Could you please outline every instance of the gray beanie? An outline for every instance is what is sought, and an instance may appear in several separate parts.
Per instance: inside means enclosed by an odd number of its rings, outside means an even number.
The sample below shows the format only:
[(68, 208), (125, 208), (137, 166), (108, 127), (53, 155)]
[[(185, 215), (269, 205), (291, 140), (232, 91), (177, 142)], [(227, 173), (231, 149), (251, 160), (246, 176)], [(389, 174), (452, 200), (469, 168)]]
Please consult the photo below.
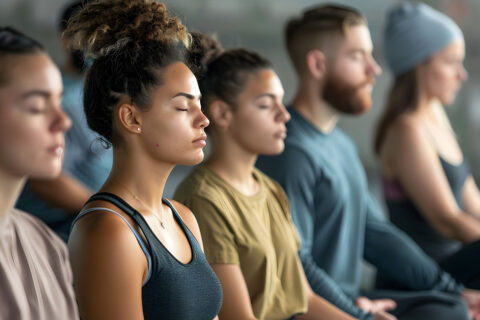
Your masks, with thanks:
[(445, 47), (457, 38), (463, 38), (462, 32), (452, 19), (440, 12), (422, 3), (402, 2), (391, 10), (388, 15), (385, 33), (384, 50), (387, 62), (394, 75), (397, 76), (412, 69), (414, 67)]

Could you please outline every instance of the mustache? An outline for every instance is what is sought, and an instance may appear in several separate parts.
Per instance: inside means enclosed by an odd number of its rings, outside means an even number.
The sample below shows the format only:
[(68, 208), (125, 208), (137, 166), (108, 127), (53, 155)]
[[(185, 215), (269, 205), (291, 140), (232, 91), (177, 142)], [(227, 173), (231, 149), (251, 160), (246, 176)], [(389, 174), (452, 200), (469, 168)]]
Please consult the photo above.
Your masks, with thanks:
[(367, 85), (371, 85), (374, 86), (376, 82), (375, 78), (374, 77), (370, 77), (372, 78), (369, 78), (357, 86), (357, 88), (359, 88), (363, 87)]

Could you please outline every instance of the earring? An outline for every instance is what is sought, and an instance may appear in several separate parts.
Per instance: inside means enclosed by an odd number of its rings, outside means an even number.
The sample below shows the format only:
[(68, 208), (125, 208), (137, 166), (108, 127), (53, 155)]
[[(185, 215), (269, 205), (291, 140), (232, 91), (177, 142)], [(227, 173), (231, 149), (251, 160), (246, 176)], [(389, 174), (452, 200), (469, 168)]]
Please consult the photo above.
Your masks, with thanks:
[(140, 126), (139, 128), (138, 126), (137, 131), (140, 132), (141, 130)]

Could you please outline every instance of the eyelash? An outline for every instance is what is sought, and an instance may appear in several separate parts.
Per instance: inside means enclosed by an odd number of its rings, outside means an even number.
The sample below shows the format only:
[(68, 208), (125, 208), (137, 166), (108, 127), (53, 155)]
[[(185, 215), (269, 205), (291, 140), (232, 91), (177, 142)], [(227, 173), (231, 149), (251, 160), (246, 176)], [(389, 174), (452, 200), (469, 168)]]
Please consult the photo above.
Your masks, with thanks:
[(34, 108), (27, 110), (32, 114), (41, 114), (46, 112), (46, 109), (32, 109)]
[(176, 108), (177, 111), (180, 111), (185, 112), (189, 110), (186, 108)]

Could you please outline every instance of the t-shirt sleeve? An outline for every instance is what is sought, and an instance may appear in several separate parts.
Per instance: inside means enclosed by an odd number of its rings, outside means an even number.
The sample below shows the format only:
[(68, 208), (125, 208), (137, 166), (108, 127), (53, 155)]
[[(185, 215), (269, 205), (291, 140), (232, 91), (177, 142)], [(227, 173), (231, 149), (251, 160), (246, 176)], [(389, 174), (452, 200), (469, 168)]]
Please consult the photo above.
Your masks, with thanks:
[(364, 312), (355, 306), (351, 298), (347, 296), (329, 275), (315, 263), (311, 253), (314, 236), (315, 194), (317, 191), (316, 186), (321, 180), (321, 173), (315, 170), (312, 161), (303, 151), (296, 147), (290, 146), (281, 155), (273, 157), (262, 157), (257, 164), (258, 168), (274, 179), (284, 188), (288, 198), (291, 214), (301, 241), (300, 259), (308, 281), (312, 289), (315, 293), (349, 314), (361, 320), (374, 318), (373, 316)]
[(238, 253), (238, 247), (235, 240), (234, 227), (232, 223), (228, 218), (228, 214), (224, 212), (210, 201), (201, 197), (195, 196), (183, 202), (194, 214), (198, 222), (202, 236), (204, 247), (206, 257), (210, 264), (234, 264), (239, 265), (240, 261)]
[(367, 202), (367, 214), (366, 225), (364, 258), (369, 262), (376, 266), (380, 271), (392, 279), (414, 290), (430, 290), (434, 289), (446, 292), (457, 293), (463, 291), (463, 286), (458, 283), (447, 273), (441, 270), (438, 264), (425, 254), (417, 244), (407, 235), (388, 221), (382, 216), (378, 207), (369, 194)]
[(277, 183), (277, 182), (273, 181), (271, 182), (274, 183), (275, 189), (274, 194), (278, 201), (282, 209), (282, 211), (286, 219), (288, 225), (291, 229), (292, 234), (295, 240), (297, 251), (300, 251), (301, 245), (300, 239), (296, 228), (292, 219), (290, 206), (289, 203), (288, 198), (285, 192), (281, 186)]
[(280, 184), (286, 192), (289, 201), (291, 216), (296, 226), (301, 243), (301, 252), (310, 253), (313, 243), (313, 233), (315, 205), (315, 182), (318, 177), (310, 158), (301, 150), (293, 146), (285, 149), (283, 153), (274, 157), (261, 157), (257, 163), (257, 167)]

